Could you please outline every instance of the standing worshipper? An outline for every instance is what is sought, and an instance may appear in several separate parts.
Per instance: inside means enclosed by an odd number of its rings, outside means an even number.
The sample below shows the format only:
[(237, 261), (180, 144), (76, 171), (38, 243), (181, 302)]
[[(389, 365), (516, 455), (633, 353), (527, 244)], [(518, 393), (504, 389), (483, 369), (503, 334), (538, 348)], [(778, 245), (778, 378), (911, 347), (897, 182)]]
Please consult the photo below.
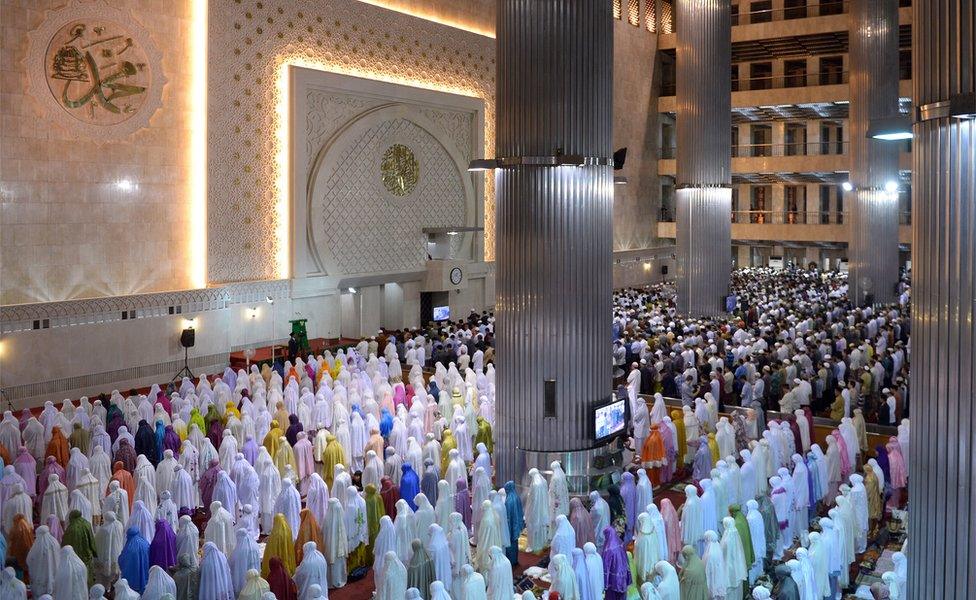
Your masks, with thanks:
[(74, 550), (76, 556), (84, 563), (87, 575), (88, 584), (86, 586), (94, 583), (94, 560), (97, 555), (97, 550), (90, 522), (82, 517), (80, 511), (74, 510), (69, 515), (69, 520), (62, 539), (62, 546), (71, 546)]
[(239, 528), (236, 533), (236, 542), (234, 550), (228, 560), (235, 594), (240, 594), (247, 581), (247, 574), (252, 570), (259, 570), (261, 566), (261, 552), (255, 540), (245, 528)]
[(604, 529), (605, 546), (602, 553), (604, 573), (605, 595), (606, 600), (622, 600), (626, 597), (627, 589), (633, 582), (626, 551), (614, 527), (609, 526)]
[(121, 577), (126, 579), (132, 589), (140, 594), (144, 591), (148, 578), (149, 564), (149, 543), (143, 537), (137, 528), (131, 526), (126, 532), (126, 540), (118, 559)]
[(270, 559), (269, 570), (269, 574), (266, 578), (268, 582), (271, 593), (275, 596), (276, 600), (298, 600), (297, 586), (287, 571), (280, 558), (275, 557)]
[(680, 577), (681, 600), (711, 600), (707, 581), (705, 564), (701, 560), (693, 547), (685, 544), (681, 552), (684, 564)]
[(524, 527), (524, 513), (521, 500), (517, 492), (513, 481), (507, 481), (504, 487), (506, 493), (505, 500), (505, 507), (511, 544), (505, 548), (506, 555), (510, 562), (513, 566), (518, 565), (518, 539)]
[(399, 559), (395, 552), (390, 551), (386, 553), (383, 561), (384, 567), (383, 572), (378, 575), (376, 590), (376, 600), (399, 600), (404, 597), (407, 590), (408, 582), (408, 574), (407, 570)]
[(58, 542), (45, 524), (37, 528), (34, 543), (29, 547), (29, 551), (26, 556), (27, 572), (30, 578), (32, 594), (40, 595), (53, 593), (60, 560), (60, 551)]
[(55, 575), (55, 580), (53, 597), (58, 600), (87, 600), (89, 571), (85, 564), (76, 554), (71, 546), (64, 546), (60, 551), (60, 556), (57, 573)]
[(196, 600), (199, 588), (199, 570), (196, 564), (196, 558), (191, 558), (189, 554), (181, 554), (178, 559), (178, 565), (173, 574), (173, 578), (177, 588), (176, 600)]
[(162, 600), (166, 594), (175, 598), (177, 594), (177, 588), (174, 580), (161, 566), (155, 565), (150, 568), (148, 582), (145, 590), (140, 600)]
[(411, 544), (412, 554), (409, 566), (407, 570), (407, 586), (425, 590), (429, 589), (430, 583), (435, 579), (433, 563), (430, 558), (419, 539), (414, 539)]
[(328, 566), (328, 574), (329, 588), (343, 587), (346, 583), (348, 573), (347, 568), (347, 559), (349, 552), (348, 538), (345, 526), (345, 514), (341, 502), (336, 498), (331, 498), (328, 504), (329, 508), (325, 524), (323, 526), (323, 542), (325, 546), (325, 555)]
[(294, 548), (294, 539), (288, 522), (282, 514), (276, 514), (274, 521), (274, 525), (267, 540), (262, 561), (262, 575), (267, 578), (270, 572), (270, 560), (274, 557), (279, 558), (289, 575), (293, 573), (296, 567)]
[(303, 551), (303, 558), (296, 570), (294, 578), (299, 594), (299, 600), (313, 600), (311, 593), (311, 586), (316, 585), (323, 590), (328, 590), (327, 571), (328, 567), (325, 557), (317, 548), (314, 542), (306, 542)]
[(528, 551), (532, 553), (538, 553), (547, 546), (550, 540), (550, 517), (549, 492), (547, 483), (537, 469), (533, 468), (529, 471), (528, 476), (530, 481), (528, 494), (526, 500), (526, 522), (528, 537)]
[(175, 566), (177, 561), (176, 546), (176, 536), (167, 520), (161, 519), (157, 519), (155, 526), (155, 532), (152, 540), (150, 544), (150, 564), (159, 566), (167, 570)]
[(198, 600), (235, 600), (233, 584), (229, 566), (225, 555), (211, 542), (206, 542), (203, 547), (203, 555), (200, 565), (200, 578)]

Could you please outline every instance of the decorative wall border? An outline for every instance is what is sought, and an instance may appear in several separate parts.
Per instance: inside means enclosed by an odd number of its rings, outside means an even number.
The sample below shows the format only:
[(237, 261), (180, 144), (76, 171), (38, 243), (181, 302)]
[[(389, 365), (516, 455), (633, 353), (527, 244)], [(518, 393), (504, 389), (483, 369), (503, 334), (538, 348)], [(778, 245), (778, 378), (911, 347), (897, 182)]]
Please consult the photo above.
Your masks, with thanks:
[[(127, 136), (147, 126), (151, 118), (161, 108), (163, 89), (167, 81), (163, 69), (163, 56), (149, 31), (129, 12), (111, 6), (100, 0), (89, 2), (74, 1), (60, 8), (47, 11), (40, 26), (28, 33), (29, 41), (28, 51), (24, 60), (32, 94), (44, 108), (46, 116), (68, 130), (79, 133), (98, 142)], [(139, 112), (123, 122), (111, 125), (100, 125), (85, 123), (68, 114), (51, 94), (46, 79), (46, 54), (51, 39), (58, 30), (70, 22), (86, 18), (94, 18), (117, 22), (138, 42), (150, 63), (152, 82), (145, 101)]]
[(4, 334), (22, 331), (109, 322), (143, 318), (162, 317), (183, 314), (195, 314), (223, 309), (233, 305), (263, 301), (269, 296), (276, 300), (290, 298), (290, 284), (288, 280), (261, 281), (236, 283), (201, 289), (41, 303), (0, 306), (0, 333)]

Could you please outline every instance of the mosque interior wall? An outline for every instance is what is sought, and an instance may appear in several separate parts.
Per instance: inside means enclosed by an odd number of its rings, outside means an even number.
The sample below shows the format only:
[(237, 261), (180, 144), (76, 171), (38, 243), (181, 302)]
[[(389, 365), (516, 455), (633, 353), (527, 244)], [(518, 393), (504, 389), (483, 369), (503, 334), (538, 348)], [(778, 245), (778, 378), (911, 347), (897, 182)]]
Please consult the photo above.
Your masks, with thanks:
[[(360, 253), (365, 264), (312, 278), (296, 271), (299, 255), (289, 194), (288, 65), (371, 80), (436, 97), (440, 94), (474, 101), (468, 138), (454, 144), (464, 160), (494, 155), (494, 1), (398, 0), (309, 0), (210, 0), (206, 31), (197, 19), (204, 0), (120, 0), (102, 4), (82, 0), (3, 2), (0, 74), (0, 382), (16, 406), (168, 380), (183, 364), (179, 333), (192, 318), (197, 342), (188, 354), (195, 373), (225, 364), (227, 352), (286, 339), (291, 318), (308, 318), (309, 337), (335, 337), (344, 332), (367, 336), (378, 327), (418, 327), (421, 293), (428, 289), (422, 260), (407, 265), (376, 261), (375, 240), (401, 235), (391, 222), (368, 221), (370, 214), (346, 215), (376, 229), (374, 243), (357, 246), (345, 265)], [(627, 186), (615, 186), (615, 250), (655, 246), (656, 163), (651, 132), (656, 131), (653, 57), (656, 37), (645, 29), (618, 23), (615, 30), (616, 147), (628, 146)], [(146, 88), (117, 121), (96, 100), (70, 110), (58, 105), (61, 78), (48, 77), (54, 60), (44, 52), (68, 42), (76, 22), (84, 22), (88, 36), (98, 27), (119, 28), (134, 41), (135, 49), (115, 48), (118, 52), (139, 52), (135, 84)], [(493, 177), (461, 173), (471, 181), (474, 198), (465, 190), (464, 225), (484, 226), (484, 234), (465, 233), (455, 256), (467, 262), (464, 284), (447, 295), (454, 317), (494, 306), (494, 221)], [(627, 286), (649, 283), (659, 274), (616, 264), (614, 280)], [(337, 129), (376, 105), (330, 112), (317, 126)], [(463, 111), (431, 117), (427, 118), (456, 140)], [(84, 87), (76, 80), (70, 92), (83, 98)], [(201, 38), (210, 46), (209, 60), (201, 49)], [(198, 135), (203, 114), (206, 136)]]

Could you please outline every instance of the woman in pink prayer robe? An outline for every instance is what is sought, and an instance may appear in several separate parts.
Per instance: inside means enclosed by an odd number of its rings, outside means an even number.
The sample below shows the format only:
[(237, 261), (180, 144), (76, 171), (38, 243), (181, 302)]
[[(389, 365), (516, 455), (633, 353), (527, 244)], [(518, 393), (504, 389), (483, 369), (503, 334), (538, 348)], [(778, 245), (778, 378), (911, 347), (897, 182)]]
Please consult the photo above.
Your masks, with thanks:
[(668, 560), (675, 564), (680, 553), (683, 545), (681, 537), (681, 532), (680, 523), (677, 512), (669, 498), (664, 498), (661, 502), (660, 512), (664, 522), (668, 549)]
[(303, 494), (308, 492), (309, 478), (315, 471), (314, 455), (313, 454), (314, 450), (311, 443), (307, 438), (306, 432), (302, 431), (297, 434), (296, 442), (294, 446), (294, 452), (297, 465), (297, 475), (300, 483), (299, 488)]

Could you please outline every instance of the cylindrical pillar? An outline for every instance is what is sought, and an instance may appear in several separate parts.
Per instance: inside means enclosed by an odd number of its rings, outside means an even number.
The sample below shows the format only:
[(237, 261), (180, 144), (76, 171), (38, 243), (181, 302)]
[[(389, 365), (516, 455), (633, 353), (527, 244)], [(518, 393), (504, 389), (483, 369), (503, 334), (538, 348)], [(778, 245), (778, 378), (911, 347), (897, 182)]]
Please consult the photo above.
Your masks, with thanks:
[[(610, 349), (612, 225), (612, 165), (596, 166), (520, 166), (496, 169), (496, 345), (497, 379), (495, 441), (496, 481), (520, 480), (528, 467), (547, 465), (550, 458), (560, 458), (569, 476), (586, 469), (587, 451), (595, 445), (590, 416), (594, 405), (611, 394)], [(611, 156), (613, 35), (610, 3), (590, 0), (502, 0), (498, 1), (497, 48), (496, 157), (551, 157), (559, 154), (607, 158)]]
[(677, 128), (677, 184), (675, 193), (677, 262), (677, 309), (683, 314), (700, 316), (717, 315), (725, 310), (724, 298), (728, 291), (731, 265), (731, 19), (730, 0), (684, 0), (676, 3), (677, 19), (676, 78)]
[(936, 598), (972, 598), (976, 587), (976, 493), (973, 486), (976, 472), (976, 405), (973, 400), (976, 355), (974, 351), (976, 248), (976, 122), (973, 118), (973, 95), (976, 91), (976, 58), (973, 34), (976, 29), (976, 4), (967, 0), (918, 0), (913, 3), (913, 100), (917, 110), (913, 146), (913, 289), (911, 391), (911, 439), (909, 455), (908, 599), (917, 600)]
[(851, 190), (846, 193), (846, 203), (851, 213), (849, 253), (849, 276), (850, 296), (857, 305), (873, 302), (889, 303), (895, 300), (899, 269), (898, 244), (898, 192), (885, 191), (887, 183), (898, 181), (898, 144), (892, 141), (867, 138), (870, 121), (895, 117), (899, 114), (898, 37), (898, 0), (853, 0), (851, 4), (850, 57), (850, 144), (849, 149)]

